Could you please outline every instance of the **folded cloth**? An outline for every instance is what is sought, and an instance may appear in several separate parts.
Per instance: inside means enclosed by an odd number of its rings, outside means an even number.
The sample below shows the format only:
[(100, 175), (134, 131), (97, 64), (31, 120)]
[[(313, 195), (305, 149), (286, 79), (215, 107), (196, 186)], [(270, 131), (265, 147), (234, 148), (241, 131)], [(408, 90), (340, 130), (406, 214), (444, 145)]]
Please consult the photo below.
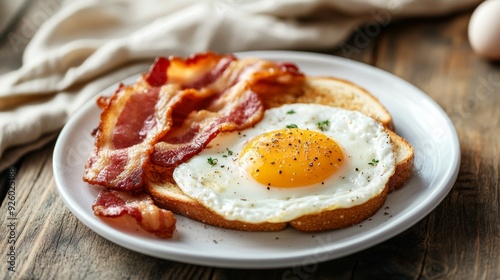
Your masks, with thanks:
[(205, 50), (210, 50), (223, 53), (248, 50), (279, 49), (310, 50), (332, 48), (347, 38), (359, 26), (373, 22), (384, 25), (404, 17), (431, 16), (444, 14), (472, 7), (481, 0), (300, 0), (210, 0), (206, 1), (186, 0), (153, 0), (137, 1), (133, 0), (79, 1), (73, 0), (64, 4), (59, 11), (42, 26), (27, 47), (23, 56), (23, 64), (20, 69), (0, 77), (0, 171), (15, 163), (22, 155), (53, 139), (69, 118), (82, 104), (109, 86), (131, 75), (145, 71), (155, 57), (173, 55), (184, 56)]

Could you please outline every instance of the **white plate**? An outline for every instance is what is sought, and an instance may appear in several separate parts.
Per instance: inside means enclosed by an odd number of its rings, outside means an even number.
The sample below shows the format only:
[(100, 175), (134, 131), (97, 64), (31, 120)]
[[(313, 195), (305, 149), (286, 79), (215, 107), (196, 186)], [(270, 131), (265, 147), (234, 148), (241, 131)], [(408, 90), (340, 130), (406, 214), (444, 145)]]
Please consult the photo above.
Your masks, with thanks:
[[(313, 234), (298, 232), (292, 229), (271, 233), (255, 232), (251, 233), (220, 229), (178, 216), (177, 229), (172, 239), (165, 240), (146, 233), (133, 225), (121, 226), (94, 216), (90, 206), (100, 191), (82, 182), (84, 167), (93, 144), (91, 132), (98, 123), (99, 111), (94, 101), (88, 103), (71, 118), (60, 134), (54, 153), (54, 174), (59, 193), (67, 206), (77, 218), (94, 231), (112, 242), (141, 253), (170, 260), (211, 266), (239, 268), (269, 268), (313, 264), (354, 253), (384, 241), (406, 230), (431, 212), (445, 197), (456, 180), (460, 162), (460, 153), (458, 137), (450, 120), (443, 110), (424, 93), (412, 85), (389, 73), (365, 64), (332, 56), (301, 52), (279, 51), (259, 51), (236, 54), (240, 56), (254, 56), (274, 60), (295, 62), (307, 75), (328, 75), (346, 79), (363, 86), (380, 99), (393, 116), (397, 132), (408, 140), (415, 148), (415, 172), (403, 188), (390, 194), (383, 208), (371, 218), (358, 225), (345, 229)], [(116, 87), (112, 87), (101, 94), (111, 94)], [(125, 83), (133, 83), (137, 77), (131, 77)]]

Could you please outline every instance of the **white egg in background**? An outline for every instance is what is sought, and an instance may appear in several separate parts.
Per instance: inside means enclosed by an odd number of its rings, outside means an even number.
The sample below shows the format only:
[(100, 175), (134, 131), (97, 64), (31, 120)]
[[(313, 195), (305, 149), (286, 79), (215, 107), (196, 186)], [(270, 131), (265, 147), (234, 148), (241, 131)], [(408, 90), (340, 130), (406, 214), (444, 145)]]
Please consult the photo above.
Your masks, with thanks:
[(469, 41), (472, 48), (478, 55), (484, 58), (492, 60), (500, 60), (500, 0), (488, 0), (481, 3), (473, 12), (469, 21), (468, 32)]
[[(174, 171), (174, 179), (184, 193), (229, 220), (236, 220), (253, 223), (270, 222), (286, 222), (305, 215), (340, 208), (347, 208), (364, 203), (382, 192), (387, 182), (395, 170), (395, 161), (390, 138), (383, 127), (373, 119), (361, 113), (317, 104), (292, 104), (267, 110), (262, 120), (253, 127), (239, 132), (222, 133), (210, 142), (208, 147), (185, 163), (178, 166)], [(247, 170), (249, 160), (240, 154), (251, 140), (260, 135), (273, 131), (280, 131), (284, 129), (321, 133), (334, 140), (341, 148), (344, 158), (340, 167), (337, 171), (317, 183), (292, 187), (280, 187), (258, 182)], [(264, 155), (271, 159), (278, 158), (293, 151), (281, 151)], [(318, 123), (329, 124), (319, 128)], [(297, 127), (286, 129), (287, 125)], [(287, 172), (285, 165), (282, 172)], [(284, 175), (275, 173), (277, 177)]]

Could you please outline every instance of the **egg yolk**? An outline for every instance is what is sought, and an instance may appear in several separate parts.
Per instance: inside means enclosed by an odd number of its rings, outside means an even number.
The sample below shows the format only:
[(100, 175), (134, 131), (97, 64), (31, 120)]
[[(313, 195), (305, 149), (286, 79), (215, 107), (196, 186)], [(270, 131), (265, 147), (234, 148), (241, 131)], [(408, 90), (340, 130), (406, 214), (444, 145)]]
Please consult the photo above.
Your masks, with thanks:
[(259, 135), (247, 143), (240, 154), (239, 161), (240, 165), (257, 181), (265, 186), (286, 187), (298, 187), (322, 182), (328, 177), (337, 171), (342, 165), (344, 161), (344, 155), (338, 144), (331, 138), (322, 133), (296, 128), (273, 131)]

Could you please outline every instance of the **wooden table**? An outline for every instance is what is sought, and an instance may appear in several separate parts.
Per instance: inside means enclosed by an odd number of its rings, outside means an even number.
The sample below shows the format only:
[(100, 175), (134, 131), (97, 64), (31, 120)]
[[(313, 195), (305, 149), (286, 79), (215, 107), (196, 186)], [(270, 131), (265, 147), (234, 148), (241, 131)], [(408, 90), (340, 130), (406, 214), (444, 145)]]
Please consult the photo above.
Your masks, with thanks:
[[(457, 129), (461, 144), (461, 165), (457, 181), (449, 194), (436, 209), (409, 229), (387, 241), (352, 255), (318, 264), (314, 269), (286, 268), (261, 270), (216, 268), (182, 263), (149, 257), (123, 248), (99, 236), (80, 222), (64, 205), (56, 190), (52, 168), (53, 142), (27, 155), (0, 176), (3, 200), (0, 212), (1, 230), (0, 243), (3, 251), (0, 266), (1, 274), (10, 279), (56, 278), (93, 279), (153, 278), (174, 279), (434, 279), (500, 279), (500, 187), (499, 183), (500, 157), (500, 64), (487, 62), (474, 55), (467, 41), (467, 26), (471, 11), (467, 11), (442, 18), (409, 20), (397, 22), (361, 38), (355, 35), (343, 47), (320, 52), (347, 57), (370, 64), (395, 74), (415, 85), (430, 96), (448, 113)], [(15, 231), (17, 239), (15, 251), (16, 272), (8, 271), (8, 200), (5, 195), (12, 180), (16, 184), (15, 197), (17, 216)], [(20, 53), (13, 50), (5, 38), (1, 44), (2, 72), (19, 67)]]

